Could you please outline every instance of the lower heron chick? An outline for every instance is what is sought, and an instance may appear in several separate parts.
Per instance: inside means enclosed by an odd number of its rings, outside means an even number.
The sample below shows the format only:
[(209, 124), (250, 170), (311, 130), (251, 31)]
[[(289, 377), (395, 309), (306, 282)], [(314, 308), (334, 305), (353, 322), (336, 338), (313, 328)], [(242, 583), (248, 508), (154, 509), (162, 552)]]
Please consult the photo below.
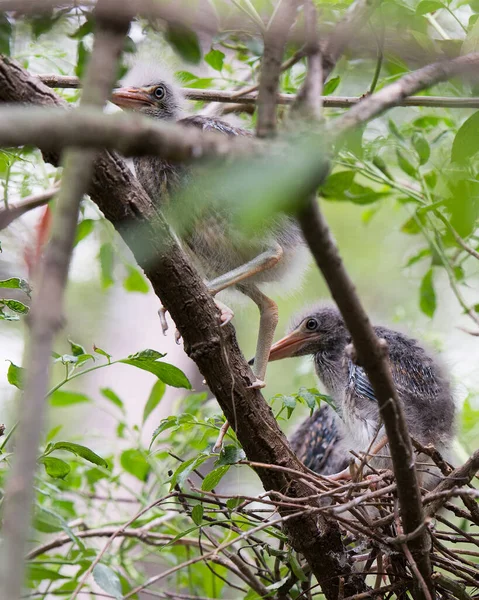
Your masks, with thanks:
[[(317, 375), (335, 402), (351, 443), (356, 446), (353, 450), (367, 452), (375, 456), (369, 464), (381, 468), (390, 467), (384, 429), (380, 420), (379, 407), (372, 387), (364, 370), (352, 361), (347, 350), (351, 342), (351, 337), (339, 312), (334, 308), (324, 306), (312, 308), (298, 317), (288, 335), (272, 346), (270, 360), (303, 355), (313, 355)], [(447, 452), (454, 434), (454, 419), (455, 409), (449, 381), (436, 361), (419, 342), (397, 331), (378, 326), (375, 330), (376, 334), (387, 342), (391, 372), (404, 412), (410, 435), (423, 444), (433, 444), (439, 452)], [(437, 482), (437, 471), (424, 456), (420, 455), (418, 462), (418, 473), (423, 484), (428, 487)]]

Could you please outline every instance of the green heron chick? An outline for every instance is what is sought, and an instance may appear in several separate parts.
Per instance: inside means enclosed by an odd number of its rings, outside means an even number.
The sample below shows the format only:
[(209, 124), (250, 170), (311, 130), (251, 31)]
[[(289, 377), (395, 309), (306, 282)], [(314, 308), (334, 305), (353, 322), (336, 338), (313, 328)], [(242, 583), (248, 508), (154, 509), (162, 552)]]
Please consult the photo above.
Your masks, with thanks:
[[(356, 450), (377, 454), (369, 463), (374, 467), (381, 468), (391, 467), (387, 447), (378, 455), (386, 440), (374, 391), (364, 370), (352, 361), (347, 349), (351, 342), (351, 337), (339, 312), (335, 308), (320, 306), (309, 310), (297, 318), (294, 326), (288, 335), (272, 346), (270, 360), (303, 355), (313, 355), (317, 375), (337, 405), (347, 433)], [(387, 342), (391, 372), (404, 412), (410, 435), (422, 443), (434, 445), (439, 452), (447, 452), (454, 434), (454, 403), (449, 381), (435, 359), (415, 340), (401, 333), (378, 325), (375, 329), (376, 334)], [(423, 484), (428, 487), (435, 484), (438, 472), (422, 454), (419, 458), (418, 471)], [(379, 442), (374, 450), (375, 440)]]
[[(185, 232), (180, 232), (182, 245), (190, 255), (207, 282), (207, 286), (213, 296), (227, 288), (238, 291), (252, 299), (260, 310), (260, 322), (254, 367), (255, 380), (250, 387), (263, 388), (270, 349), (278, 319), (277, 305), (264, 292), (264, 285), (287, 281), (288, 291), (298, 285), (307, 262), (308, 253), (299, 228), (295, 221), (289, 217), (281, 215), (257, 235), (247, 235), (235, 226), (235, 220), (241, 208), (241, 200), (237, 202), (224, 201), (219, 209), (217, 204), (201, 209), (198, 214), (193, 216), (193, 225)], [(112, 102), (122, 108), (131, 109), (155, 119), (175, 121), (186, 127), (194, 127), (230, 136), (251, 136), (251, 132), (235, 127), (220, 119), (198, 115), (181, 118), (183, 101), (180, 89), (171, 77), (162, 68), (155, 65), (138, 63), (128, 74), (120, 88), (113, 91)], [(192, 184), (191, 179), (191, 169), (183, 165), (175, 164), (156, 156), (134, 157), (133, 162), (138, 179), (155, 203), (164, 208), (171, 202), (182, 201), (177, 192)], [(233, 317), (232, 311), (218, 300), (223, 325)], [(167, 328), (164, 311), (160, 310), (163, 332)], [(201, 189), (195, 189), (196, 194), (201, 193)]]
[(339, 417), (330, 406), (324, 404), (308, 418), (303, 421), (290, 439), (290, 446), (303, 464), (311, 470), (321, 475), (332, 475), (342, 471), (348, 467), (350, 456), (344, 434), (344, 427)]

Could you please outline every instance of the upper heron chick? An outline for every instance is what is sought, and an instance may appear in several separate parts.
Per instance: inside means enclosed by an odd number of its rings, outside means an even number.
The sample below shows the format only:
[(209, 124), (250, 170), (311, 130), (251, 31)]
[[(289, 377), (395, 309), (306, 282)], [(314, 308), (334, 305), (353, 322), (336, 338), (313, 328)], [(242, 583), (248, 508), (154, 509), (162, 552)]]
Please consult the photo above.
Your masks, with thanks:
[[(278, 319), (278, 313), (276, 303), (263, 293), (263, 284), (281, 281), (290, 272), (295, 278), (290, 278), (288, 288), (299, 282), (307, 259), (306, 249), (299, 227), (291, 218), (282, 215), (256, 235), (248, 235), (234, 226), (235, 216), (241, 209), (241, 198), (237, 203), (225, 198), (219, 209), (216, 201), (214, 205), (203, 207), (191, 216), (191, 206), (185, 207), (193, 221), (187, 232), (181, 231), (182, 243), (207, 281), (207, 286), (213, 295), (227, 288), (232, 287), (249, 297), (257, 304), (260, 312), (260, 326), (254, 366), (256, 381), (252, 382), (252, 387), (263, 387), (269, 353)], [(234, 127), (219, 119), (200, 115), (181, 118), (182, 97), (180, 89), (162, 69), (154, 65), (137, 64), (129, 73), (124, 82), (124, 87), (114, 90), (111, 101), (123, 108), (132, 109), (152, 118), (177, 122), (188, 127), (196, 127), (231, 136), (250, 136), (251, 132)], [(191, 184), (190, 169), (155, 156), (134, 157), (134, 165), (138, 179), (153, 200), (164, 208), (170, 199), (175, 203), (175, 193)], [(234, 315), (226, 306), (218, 302), (224, 323)], [(195, 194), (208, 193), (195, 187)]]
[[(375, 440), (385, 440), (384, 428), (380, 421), (379, 407), (372, 387), (364, 370), (352, 361), (346, 349), (351, 343), (351, 337), (338, 310), (330, 307), (315, 307), (297, 319), (296, 324), (287, 336), (272, 346), (270, 360), (303, 355), (313, 355), (316, 373), (336, 403), (348, 434), (357, 451), (374, 451)], [(390, 368), (411, 436), (424, 444), (432, 444), (441, 452), (447, 451), (454, 434), (454, 403), (449, 382), (434, 358), (415, 340), (399, 332), (380, 326), (374, 328), (377, 335), (387, 341)], [(418, 471), (425, 486), (433, 484), (437, 472), (421, 454), (418, 463)], [(387, 458), (388, 450), (380, 445), (377, 451), (381, 450), (383, 457), (376, 456), (370, 464), (377, 467), (391, 466)]]

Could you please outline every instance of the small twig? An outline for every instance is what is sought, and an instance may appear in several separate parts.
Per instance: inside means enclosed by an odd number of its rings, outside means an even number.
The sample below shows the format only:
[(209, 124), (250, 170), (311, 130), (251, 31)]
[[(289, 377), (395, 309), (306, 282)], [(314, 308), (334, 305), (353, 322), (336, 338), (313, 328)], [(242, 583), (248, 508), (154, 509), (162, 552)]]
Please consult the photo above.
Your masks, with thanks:
[(454, 597), (460, 600), (472, 600), (471, 596), (465, 591), (465, 586), (447, 577), (441, 573), (437, 572), (432, 575), (434, 581), (435, 581), (443, 588), (453, 593)]
[(0, 231), (10, 225), (11, 223), (25, 214), (29, 211), (44, 205), (49, 202), (58, 191), (59, 185), (53, 187), (37, 194), (32, 195), (24, 199), (20, 202), (16, 204), (9, 203), (8, 208), (0, 208)]

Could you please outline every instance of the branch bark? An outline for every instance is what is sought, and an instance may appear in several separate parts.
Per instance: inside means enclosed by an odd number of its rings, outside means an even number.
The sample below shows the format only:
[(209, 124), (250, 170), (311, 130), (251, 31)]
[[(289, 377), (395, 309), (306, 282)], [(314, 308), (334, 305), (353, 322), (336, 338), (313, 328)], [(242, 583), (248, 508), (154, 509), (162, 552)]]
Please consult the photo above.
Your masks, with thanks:
[[(424, 515), (414, 462), (413, 450), (403, 412), (392, 378), (385, 350), (377, 337), (366, 313), (362, 306), (354, 286), (345, 268), (326, 222), (314, 198), (300, 213), (299, 220), (307, 242), (349, 330), (361, 365), (365, 370), (372, 385), (379, 405), (381, 417), (386, 428), (397, 486), (402, 520), (406, 536), (424, 525)], [(416, 597), (426, 599), (428, 590), (432, 597), (434, 593), (431, 577), (432, 571), (429, 555), (430, 541), (426, 531), (407, 543), (420, 574), (428, 587), (425, 591), (416, 585)]]
[(277, 6), (274, 12), (264, 37), (264, 47), (258, 93), (258, 114), (256, 132), (258, 137), (262, 138), (275, 136), (276, 130), (276, 102), (283, 57), (290, 28), (294, 20), (298, 5), (298, 0), (281, 0)]
[[(8, 479), (3, 505), (3, 540), (1, 558), (0, 597), (16, 600), (21, 597), (25, 567), (24, 556), (29, 533), (34, 492), (33, 485), (38, 448), (43, 428), (45, 398), (48, 386), (51, 350), (54, 336), (62, 324), (62, 305), (77, 224), (80, 202), (87, 188), (91, 175), (95, 158), (95, 152), (70, 149), (65, 153), (63, 182), (59, 193), (57, 210), (54, 215), (51, 240), (47, 247), (44, 260), (38, 277), (38, 289), (33, 299), (29, 322), (29, 336), (25, 353), (26, 378), (18, 429), (16, 435), (16, 448), (11, 472)], [(129, 20), (104, 19), (103, 8), (111, 0), (101, 0), (98, 7), (97, 16), (99, 27), (87, 73), (86, 84), (80, 105), (103, 105), (115, 80), (117, 60), (121, 52), (129, 24)]]
[[(257, 86), (251, 86), (243, 90), (235, 91), (207, 89), (181, 88), (181, 92), (188, 100), (199, 101), (252, 105), (257, 103)], [(405, 107), (475, 108), (479, 108), (479, 97), (474, 97), (415, 96), (407, 98), (399, 99), (395, 105)], [(48, 87), (66, 89), (76, 89), (81, 87), (79, 79), (73, 76), (64, 76), (53, 74), (44, 74), (36, 76)], [(322, 105), (326, 108), (350, 108), (365, 99), (361, 97), (338, 96), (321, 96)], [(277, 104), (292, 105), (297, 100), (297, 95), (280, 93), (276, 97)], [(306, 57), (305, 51), (301, 50), (300, 58)], [(284, 66), (287, 61), (281, 66), (281, 71), (285, 70)]]
[[(168, 309), (184, 339), (186, 351), (195, 361), (235, 431), (249, 459), (253, 461), (281, 465), (305, 473), (304, 467), (293, 454), (270, 409), (259, 392), (248, 388), (253, 379), (251, 371), (240, 352), (231, 326), (220, 328), (216, 307), (203, 282), (176, 243), (163, 219), (122, 160), (114, 154), (103, 153), (98, 159), (90, 192), (91, 198), (118, 230), (132, 250), (164, 306)], [(321, 585), (327, 599), (337, 600), (340, 577), (345, 579), (344, 589), (347, 596), (365, 591), (366, 586), (361, 576), (353, 573), (336, 523), (327, 523), (316, 515), (302, 514), (287, 520), (287, 531), (292, 547), (303, 554)], [(9, 59), (4, 58), (0, 60), (0, 100), (12, 102), (35, 103), (60, 106), (65, 104), (48, 89)], [(257, 472), (266, 490), (287, 491), (290, 497), (301, 497), (310, 495), (310, 489), (289, 473), (258, 468)], [(55, 164), (56, 156), (51, 155), (47, 158)], [(151, 255), (158, 256), (153, 264)], [(241, 419), (236, 422), (236, 415), (241, 415)], [(139, 226), (143, 235), (138, 235)]]

